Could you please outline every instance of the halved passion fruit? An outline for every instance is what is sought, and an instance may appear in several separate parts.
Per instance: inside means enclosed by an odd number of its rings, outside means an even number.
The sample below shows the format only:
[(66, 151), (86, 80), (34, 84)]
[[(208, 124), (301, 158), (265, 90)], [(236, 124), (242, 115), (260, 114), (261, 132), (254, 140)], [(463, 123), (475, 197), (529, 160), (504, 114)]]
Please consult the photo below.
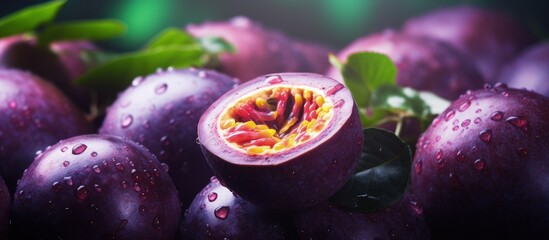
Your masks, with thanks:
[(280, 209), (300, 209), (325, 200), (339, 189), (349, 178), (353, 172), (360, 156), (364, 139), (360, 120), (357, 108), (349, 90), (337, 81), (321, 75), (309, 73), (279, 73), (259, 77), (247, 82), (223, 95), (202, 115), (198, 127), (198, 135), (203, 153), (218, 178), (224, 185), (243, 198), (259, 206)]

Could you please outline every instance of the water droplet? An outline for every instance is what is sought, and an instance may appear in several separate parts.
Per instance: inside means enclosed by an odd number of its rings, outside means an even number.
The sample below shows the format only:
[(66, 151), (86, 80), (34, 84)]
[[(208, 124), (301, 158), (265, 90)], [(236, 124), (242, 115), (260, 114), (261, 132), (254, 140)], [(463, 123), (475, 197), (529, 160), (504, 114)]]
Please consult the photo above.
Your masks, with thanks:
[(275, 84), (283, 82), (283, 80), (280, 76), (276, 75), (272, 75), (274, 76), (269, 76), (269, 77), (265, 79), (265, 82), (272, 84)]
[(458, 125), (459, 124), (459, 120), (457, 119), (455, 120), (454, 120), (452, 124), (454, 125)]
[(455, 126), (451, 129), (454, 131), (455, 131), (459, 130), (459, 126)]
[(448, 121), (452, 119), (455, 115), (455, 111), (451, 110), (453, 111), (449, 111), (445, 116), (445, 120)]
[(69, 161), (65, 161), (61, 164), (65, 167), (66, 167), (70, 165), (70, 162)]
[(16, 102), (12, 100), (13, 101), (9, 101), (8, 103), (8, 107), (11, 109), (15, 109), (17, 107), (17, 103)]
[(507, 97), (510, 95), (507, 91), (503, 91), (501, 94), (502, 96)]
[(216, 200), (218, 196), (219, 195), (215, 192), (210, 192), (212, 193), (209, 193), (207, 197), (210, 203), (211, 202), (212, 202)]
[(198, 77), (201, 78), (207, 78), (208, 77), (208, 73), (204, 71), (199, 71), (198, 73)]
[(138, 183), (134, 183), (133, 189), (135, 190), (133, 191), (140, 192), (141, 190), (141, 188)]
[(459, 150), (458, 150), (456, 154), (456, 159), (459, 161), (464, 161), (465, 159), (465, 157), (463, 153)]
[(122, 101), (121, 106), (123, 108), (125, 108), (129, 106), (131, 102), (131, 100), (127, 100), (123, 102)]
[(418, 160), (415, 165), (415, 170), (417, 174), (420, 174), (422, 170), (422, 161), (420, 160)]
[(123, 180), (121, 183), (122, 188), (127, 188), (128, 186), (127, 181)]
[(163, 73), (165, 71), (160, 67), (156, 69), (156, 73), (159, 74)]
[(435, 140), (437, 141), (435, 142), (439, 142), (441, 140), (441, 136), (436, 136)]
[(506, 83), (498, 82), (494, 84), (494, 87), (497, 88), (508, 88), (507, 84)]
[(61, 150), (60, 148), (61, 152), (64, 152), (68, 150), (68, 147), (64, 146), (66, 147), (62, 147)]
[(342, 105), (346, 102), (342, 99), (341, 99), (334, 104), (334, 108), (338, 108), (342, 106), (344, 106)]
[(492, 130), (490, 129), (485, 129), (480, 132), (479, 137), (482, 141), (486, 142), (490, 142), (491, 138)]
[(56, 183), (55, 181), (52, 185), (52, 190), (57, 193), (58, 192), (60, 191), (61, 187), (60, 183), (56, 181)]
[(152, 224), (152, 226), (157, 229), (160, 229), (161, 227), (161, 222), (159, 216), (157, 216), (153, 219)]
[(461, 124), (462, 127), (466, 127), (469, 126), (471, 121), (469, 119), (465, 119), (467, 120), (464, 120)]
[(77, 189), (76, 194), (78, 198), (78, 199), (83, 200), (84, 200), (88, 197), (88, 193), (84, 185), (80, 185)]
[(215, 209), (214, 212), (215, 217), (219, 219), (224, 220), (226, 219), (229, 213), (229, 207), (227, 206), (223, 206)]
[(169, 147), (171, 143), (168, 137), (169, 136), (162, 136), (160, 140), (162, 145), (166, 147)]
[(94, 183), (94, 188), (96, 191), (97, 192), (101, 192), (102, 190), (103, 189), (99, 186), (101, 185), (95, 184)]
[(200, 145), (200, 141), (199, 138), (195, 138), (197, 139), (195, 140), (196, 144)]
[(475, 169), (478, 170), (480, 170), (484, 169), (485, 165), (485, 161), (481, 159), (476, 159), (478, 160), (475, 160), (473, 164)]
[(76, 145), (72, 148), (72, 154), (77, 155), (81, 154), (82, 153), (87, 149), (87, 145), (81, 143)]
[(115, 167), (118, 171), (122, 171), (121, 172), (125, 170), (124, 165), (123, 167), (122, 163), (117, 163), (116, 162)]
[(443, 153), (442, 149), (438, 149), (435, 153), (435, 159), (438, 160), (442, 159)]
[(471, 102), (470, 101), (466, 101), (466, 102), (459, 106), (458, 110), (461, 112), (462, 112), (469, 108), (471, 104)]
[(475, 118), (474, 123), (477, 124), (481, 123), (483, 121), (479, 118)]
[(331, 96), (335, 94), (340, 90), (344, 88), (344, 85), (340, 83), (341, 84), (338, 84), (329, 88), (328, 90), (327, 88), (326, 94), (327, 96)]
[(437, 160), (437, 168), (441, 169), (444, 168), (445, 164), (445, 163), (444, 159), (441, 159)]
[(132, 86), (134, 86), (134, 87), (139, 85), (139, 84), (143, 82), (144, 78), (141, 76), (139, 76), (135, 78), (132, 81)]
[(491, 90), (493, 88), (491, 84), (487, 83), (486, 82), (483, 86), (484, 89), (487, 90)]
[(48, 200), (48, 204), (49, 208), (53, 209), (54, 207), (55, 209), (55, 205), (54, 202), (50, 200), (49, 202)]
[(133, 120), (133, 116), (130, 114), (125, 114), (124, 116), (123, 114), (121, 121), (120, 120), (121, 126), (122, 128), (126, 128), (130, 126), (132, 124)]
[(479, 107), (479, 109), (477, 109), (476, 108), (475, 113), (480, 113), (482, 111)]
[(497, 112), (493, 112), (490, 117), (491, 120), (495, 121), (499, 121), (503, 119), (504, 113), (500, 111), (495, 111)]
[(73, 181), (71, 177), (69, 176), (63, 178), (63, 182), (69, 186), (72, 186), (73, 185)]
[(528, 122), (524, 117), (518, 116), (509, 116), (505, 121), (509, 123), (518, 128), (526, 129)]
[(155, 93), (158, 94), (162, 94), (166, 92), (168, 85), (166, 83), (162, 83), (164, 84), (161, 84), (155, 88)]
[(95, 157), (99, 154), (97, 152), (93, 152), (90, 154), (92, 157)]
[(220, 181), (216, 178), (218, 177), (213, 176), (210, 178), (210, 182), (212, 183), (216, 183)]
[(167, 172), (169, 171), (169, 167), (168, 164), (165, 163), (161, 163), (161, 165), (164, 171)]
[(420, 215), (423, 213), (423, 209), (421, 207), (418, 203), (417, 201), (410, 201), (410, 204), (415, 214)]

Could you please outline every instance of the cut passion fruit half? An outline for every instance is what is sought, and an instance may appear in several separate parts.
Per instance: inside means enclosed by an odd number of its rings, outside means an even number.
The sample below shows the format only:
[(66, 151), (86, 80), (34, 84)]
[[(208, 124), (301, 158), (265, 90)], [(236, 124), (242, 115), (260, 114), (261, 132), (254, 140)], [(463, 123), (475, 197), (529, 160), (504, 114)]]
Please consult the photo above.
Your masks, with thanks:
[(310, 206), (326, 199), (338, 190), (348, 180), (356, 166), (360, 156), (364, 139), (360, 120), (356, 106), (349, 90), (335, 80), (321, 75), (309, 73), (281, 73), (262, 76), (247, 82), (222, 96), (202, 115), (198, 127), (198, 134), (202, 150), (214, 172), (222, 183), (241, 197), (257, 205), (280, 209), (298, 209)]

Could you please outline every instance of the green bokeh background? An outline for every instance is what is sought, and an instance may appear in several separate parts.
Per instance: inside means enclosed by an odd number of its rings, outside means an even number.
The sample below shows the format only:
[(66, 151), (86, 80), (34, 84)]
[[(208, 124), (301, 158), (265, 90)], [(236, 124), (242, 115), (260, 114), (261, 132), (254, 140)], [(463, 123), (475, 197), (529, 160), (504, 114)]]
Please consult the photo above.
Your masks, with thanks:
[[(237, 15), (247, 16), (270, 28), (282, 31), (292, 37), (322, 43), (337, 49), (346, 45), (358, 37), (387, 28), (399, 28), (406, 19), (441, 7), (468, 4), (504, 11), (515, 16), (532, 29), (542, 38), (549, 36), (549, 2), (538, 0), (471, 0), (465, 1), (449, 0), (315, 0), (151, 0), (70, 0), (61, 11), (57, 21), (84, 19), (113, 18), (124, 21), (128, 26), (128, 32), (123, 36), (110, 41), (99, 43), (104, 48), (115, 51), (126, 51), (139, 48), (149, 39), (164, 28), (170, 26), (182, 27), (190, 23), (198, 23), (208, 20), (224, 20)], [(25, 1), (15, 0), (1, 0), (0, 11), (1, 16), (25, 6), (46, 1), (30, 0)]]

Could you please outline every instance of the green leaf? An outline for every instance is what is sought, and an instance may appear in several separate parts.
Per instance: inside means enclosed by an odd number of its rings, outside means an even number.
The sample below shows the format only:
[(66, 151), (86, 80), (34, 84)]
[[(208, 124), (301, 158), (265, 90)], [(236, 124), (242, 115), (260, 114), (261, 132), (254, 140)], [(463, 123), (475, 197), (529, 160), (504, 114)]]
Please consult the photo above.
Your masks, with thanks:
[(193, 47), (186, 47), (170, 46), (168, 47), (159, 47), (154, 49), (121, 55), (106, 62), (89, 71), (75, 81), (76, 83), (97, 89), (115, 91), (119, 91), (125, 89), (135, 77), (150, 74), (154, 72), (159, 68), (166, 68), (170, 67), (179, 68), (194, 66), (201, 66), (203, 63), (202, 57), (204, 52), (201, 48)]
[(369, 52), (361, 52), (352, 54), (347, 58), (347, 62), (340, 68), (345, 84), (351, 92), (359, 108), (365, 108), (369, 106), (372, 92), (380, 86), (385, 85), (396, 85), (396, 80), (397, 68), (388, 56), (384, 54)]
[(48, 26), (42, 31), (37, 36), (40, 44), (45, 45), (50, 42), (66, 40), (79, 40), (83, 39), (90, 40), (104, 40), (113, 38), (122, 35), (126, 30), (126, 25), (120, 21), (107, 19), (100, 20), (79, 21), (53, 24)]
[(27, 7), (15, 12), (0, 19), (0, 37), (4, 37), (27, 32), (35, 30), (38, 27), (47, 23), (51, 22), (56, 16), (59, 10), (66, 2), (65, 0), (57, 0), (49, 2), (35, 5)]
[(192, 45), (199, 44), (199, 41), (181, 29), (172, 27), (171, 27), (164, 30), (150, 40), (145, 49), (152, 49), (154, 48), (174, 45), (184, 46), (182, 45)]
[(412, 116), (420, 118), (420, 119), (425, 118), (431, 114), (429, 105), (422, 99), (417, 91), (410, 88), (386, 85), (384, 85), (376, 89), (372, 95), (372, 107), (375, 109), (386, 109), (395, 113), (408, 116)]
[(235, 52), (235, 48), (228, 42), (222, 38), (218, 37), (204, 37), (199, 39), (201, 45), (208, 53), (213, 54), (219, 54), (225, 52)]
[(409, 146), (394, 134), (384, 129), (368, 128), (364, 130), (365, 141), (362, 154), (359, 161), (359, 165), (351, 179), (331, 199), (332, 203), (338, 206), (352, 211), (363, 212), (369, 212), (378, 210), (394, 204), (401, 199), (409, 184), (412, 161), (412, 154)]

